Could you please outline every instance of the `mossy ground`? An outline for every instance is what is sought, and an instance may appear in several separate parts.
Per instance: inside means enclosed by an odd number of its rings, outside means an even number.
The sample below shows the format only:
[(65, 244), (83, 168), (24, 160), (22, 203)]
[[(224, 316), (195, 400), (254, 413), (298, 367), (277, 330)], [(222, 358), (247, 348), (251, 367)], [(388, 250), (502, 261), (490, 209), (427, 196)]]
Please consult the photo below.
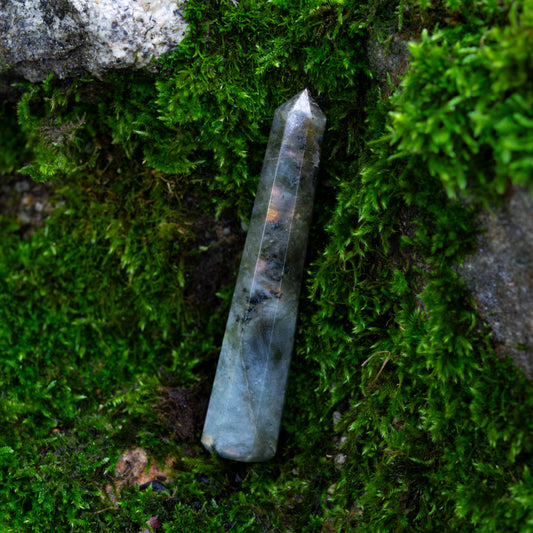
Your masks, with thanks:
[[(533, 479), (530, 468), (533, 446), (533, 390), (511, 363), (495, 357), (488, 333), (452, 266), (469, 251), (475, 234), (472, 215), (480, 204), (497, 201), (510, 183), (532, 186), (533, 20), (530, 2), (444, 1), (439, 3), (323, 1), (218, 2), (190, 0), (188, 14), (190, 34), (175, 52), (162, 60), (159, 73), (115, 73), (105, 80), (48, 81), (28, 88), (15, 108), (2, 105), (2, 179), (5, 183), (17, 169), (50, 184), (49, 203), (56, 206), (42, 228), (28, 228), (13, 200), (2, 202), (0, 272), (0, 527), (3, 531), (141, 531), (150, 517), (158, 515), (164, 531), (533, 531)], [(309, 88), (328, 117), (306, 279), (278, 456), (267, 464), (239, 465), (208, 455), (199, 444), (200, 420), (214, 372), (242, 244), (274, 109), (305, 86)], [(121, 452), (141, 445), (154, 459), (173, 458), (173, 479), (168, 492), (124, 488), (116, 505), (101, 496)], [(365, 47), (369, 41), (397, 34), (414, 41), (403, 86), (382, 89), (373, 81)], [(191, 401), (182, 425), (175, 404)]]

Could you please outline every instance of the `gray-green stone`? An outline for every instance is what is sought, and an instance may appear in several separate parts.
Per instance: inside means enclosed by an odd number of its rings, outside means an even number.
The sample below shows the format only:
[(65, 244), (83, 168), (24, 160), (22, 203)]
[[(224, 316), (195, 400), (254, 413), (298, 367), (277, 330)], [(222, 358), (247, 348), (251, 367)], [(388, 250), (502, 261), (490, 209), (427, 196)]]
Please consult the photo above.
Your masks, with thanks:
[(275, 456), (294, 337), (301, 281), (312, 211), (321, 144), (326, 118), (306, 89), (278, 108), (275, 113), (265, 158), (240, 267), (201, 441), (207, 449), (215, 451), (223, 457), (246, 462), (267, 460)]

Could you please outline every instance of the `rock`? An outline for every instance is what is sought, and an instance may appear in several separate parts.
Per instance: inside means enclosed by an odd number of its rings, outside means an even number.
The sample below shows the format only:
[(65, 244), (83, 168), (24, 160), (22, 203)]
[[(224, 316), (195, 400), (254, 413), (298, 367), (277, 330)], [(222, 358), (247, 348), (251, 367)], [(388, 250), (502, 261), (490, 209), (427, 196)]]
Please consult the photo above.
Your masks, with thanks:
[(170, 492), (168, 488), (166, 486), (156, 479), (147, 482), (140, 485), (139, 488), (140, 491), (144, 491), (151, 487), (154, 492)]
[(372, 34), (367, 41), (367, 51), (370, 69), (374, 79), (380, 87), (383, 99), (387, 98), (390, 94), (393, 87), (397, 87), (400, 83), (408, 67), (409, 52), (408, 51), (408, 38), (400, 34), (396, 35), (390, 35), (385, 41)]
[(335, 456), (334, 461), (335, 465), (339, 468), (343, 466), (345, 464), (347, 457), (347, 455), (343, 453), (340, 453)]
[(476, 250), (457, 270), (474, 296), (481, 316), (491, 326), (496, 350), (501, 355), (510, 355), (516, 364), (529, 379), (533, 379), (533, 199), (526, 188), (513, 187), (502, 208), (482, 211), (478, 218), (479, 227), (483, 232), (478, 238)]
[(53, 71), (60, 78), (66, 78), (86, 71), (99, 78), (107, 69), (138, 68), (147, 66), (151, 60), (176, 47), (185, 36), (187, 25), (183, 17), (184, 0), (59, 0), (52, 2), (42, 0), (0, 0), (0, 72), (4, 78), (15, 79), (23, 78), (32, 82), (42, 81)]
[(61, 202), (54, 198), (51, 194), (51, 188), (49, 184), (40, 183), (40, 184), (35, 183), (29, 178), (16, 173), (11, 175), (2, 175), (0, 185), (0, 214), (8, 216), (14, 217), (20, 226), (20, 235), (24, 238), (28, 238), (39, 228), (44, 226), (45, 219), (53, 213), (55, 209), (61, 205)]
[(161, 527), (161, 523), (160, 523), (158, 515), (155, 516), (150, 518), (146, 523), (149, 527), (142, 530), (141, 533), (151, 533), (151, 531), (155, 530)]

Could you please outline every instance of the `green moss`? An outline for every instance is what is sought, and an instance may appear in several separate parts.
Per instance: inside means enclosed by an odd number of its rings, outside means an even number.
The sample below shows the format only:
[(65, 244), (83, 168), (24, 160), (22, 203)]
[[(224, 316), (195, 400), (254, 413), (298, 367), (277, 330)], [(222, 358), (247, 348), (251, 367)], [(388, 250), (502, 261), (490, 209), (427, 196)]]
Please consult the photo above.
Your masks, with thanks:
[(394, 157), (408, 157), (412, 154), (420, 154), (432, 175), (440, 178), (449, 194), (454, 195), (460, 191), (478, 199), (485, 197), (489, 199), (504, 193), (509, 179), (520, 185), (531, 185), (531, 151), (533, 139), (527, 135), (532, 124), (531, 105), (530, 54), (531, 24), (525, 14), (508, 26), (460, 36), (457, 31), (438, 31), (430, 37), (427, 32), (423, 32), (421, 41), (411, 46), (412, 68), (404, 81), (404, 90), (396, 97), (396, 109), (393, 114), (391, 142), (398, 144)]
[[(531, 26), (529, 3), (464, 2), (416, 3), (335, 1), (210, 2), (191, 0), (187, 14), (191, 33), (178, 49), (161, 60), (159, 73), (114, 73), (104, 80), (48, 81), (28, 88), (18, 104), (18, 128), (11, 108), (2, 106), (5, 149), (0, 164), (4, 174), (21, 167), (36, 180), (52, 181), (52, 198), (58, 206), (43, 228), (26, 233), (15, 213), (0, 214), (0, 419), (5, 431), (0, 442), (0, 514), (9, 531), (139, 531), (157, 514), (166, 531), (526, 531), (532, 528), (533, 485), (528, 463), (533, 452), (532, 389), (511, 363), (497, 358), (472, 300), (452, 267), (468, 253), (475, 237), (473, 218), (479, 204), (499, 197), (509, 181), (530, 186), (530, 99)], [(249, 215), (274, 108), (307, 85), (328, 117), (307, 283), (302, 302), (297, 342), (278, 457), (265, 465), (237, 465), (206, 454), (195, 437), (179, 441), (161, 402), (162, 386), (210, 390), (244, 233), (239, 226)], [(124, 489), (117, 507), (100, 495), (114, 477), (114, 464), (122, 450), (142, 445), (154, 457), (175, 459), (171, 493)], [(410, 66), (401, 85), (385, 100), (371, 79), (365, 48), (369, 35), (393, 34), (398, 26), (412, 38)]]
[(14, 171), (20, 167), (22, 161), (26, 154), (25, 149), (26, 138), (18, 126), (15, 106), (3, 101), (0, 107), (0, 122), (3, 126), (0, 129), (0, 141), (2, 148), (0, 155), (0, 173), (9, 173)]
[[(512, 138), (498, 138), (492, 130), (493, 144), (487, 146), (483, 133), (469, 129), (466, 121), (475, 114), (480, 99), (508, 102), (499, 92), (494, 97), (493, 67), (484, 71), (477, 60), (487, 49), (464, 49), (465, 64), (454, 58), (452, 50), (441, 42), (443, 32), (430, 37), (424, 34), (420, 43), (412, 46), (413, 60), (401, 90), (392, 98), (390, 120), (386, 121), (380, 104), (369, 116), (368, 149), (359, 173), (344, 183), (329, 227), (330, 241), (323, 258), (316, 262), (310, 289), (318, 308), (307, 331), (307, 354), (321, 364), (323, 379), (336, 402), (345, 405), (347, 395), (351, 398), (343, 421), (347, 465), (334, 493), (335, 508), (328, 516), (338, 529), (361, 528), (375, 531), (426, 530), (527, 530), (532, 518), (523, 500), (512, 495), (529, 477), (527, 462), (533, 446), (533, 429), (526, 415), (531, 406), (531, 388), (512, 365), (496, 360), (486, 334), (475, 314), (474, 306), (452, 267), (467, 253), (475, 233), (472, 223), (472, 208), (454, 200), (458, 190), (481, 203), (504, 191), (508, 178), (519, 184), (529, 184), (531, 179), (500, 164), (493, 173), (487, 170), (498, 153), (498, 142), (510, 147)], [(527, 86), (517, 83), (505, 89), (505, 97), (514, 102), (530, 97)], [(443, 109), (452, 99), (455, 106), (465, 105), (459, 112)], [(501, 120), (494, 117), (486, 122), (488, 130)], [(387, 126), (388, 134), (379, 136), (379, 123)], [(516, 158), (531, 159), (526, 147)], [(463, 37), (479, 44), (480, 35)], [(462, 96), (461, 87), (472, 93)]]

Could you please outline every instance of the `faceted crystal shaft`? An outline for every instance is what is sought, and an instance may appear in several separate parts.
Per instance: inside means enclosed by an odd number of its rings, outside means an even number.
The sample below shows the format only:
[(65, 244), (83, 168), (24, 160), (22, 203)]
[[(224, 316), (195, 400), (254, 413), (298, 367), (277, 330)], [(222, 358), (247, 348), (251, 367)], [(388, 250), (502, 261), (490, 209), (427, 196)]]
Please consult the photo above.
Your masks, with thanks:
[(204, 446), (226, 458), (248, 462), (269, 460), (276, 451), (295, 330), (302, 273), (311, 218), (320, 151), (326, 118), (306, 89), (278, 108), (275, 113), (267, 149), (240, 267), (202, 436)]

